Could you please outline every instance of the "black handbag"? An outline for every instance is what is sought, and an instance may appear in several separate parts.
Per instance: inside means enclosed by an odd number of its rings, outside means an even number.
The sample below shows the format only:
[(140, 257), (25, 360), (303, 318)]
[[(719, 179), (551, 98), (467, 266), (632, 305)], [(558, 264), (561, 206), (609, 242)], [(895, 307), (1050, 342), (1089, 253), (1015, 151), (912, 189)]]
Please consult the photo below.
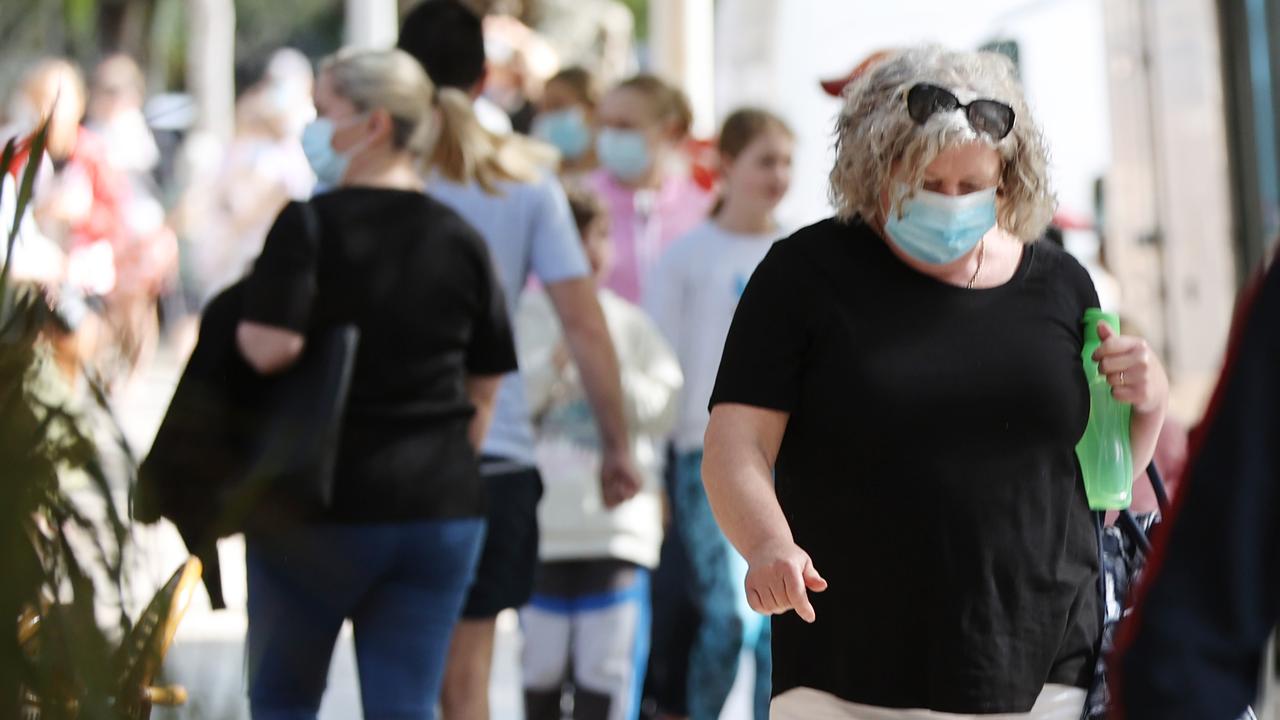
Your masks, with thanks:
[(288, 506), (292, 515), (309, 516), (323, 512), (332, 506), (338, 448), (359, 338), (359, 330), (350, 324), (309, 332), (304, 352), (295, 365), (279, 375), (261, 379), (260, 392), (246, 399), (248, 422), (239, 428), (244, 450), (244, 473), (224, 501), (231, 518), (249, 518), (264, 500)]
[[(233, 516), (248, 517), (249, 511), (267, 497), (292, 505), (293, 510), (305, 516), (325, 511), (332, 505), (338, 447), (359, 339), (359, 329), (352, 324), (310, 329), (301, 358), (280, 375), (253, 378), (258, 380), (256, 391), (241, 396), (250, 422), (240, 428), (244, 453), (243, 480), (234, 487), (236, 492), (227, 500)], [(319, 219), (312, 204), (300, 203), (306, 240), (319, 249), (321, 234)], [(237, 505), (244, 506), (245, 513), (236, 513)]]
[[(1137, 586), (1152, 550), (1151, 539), (1154, 530), (1169, 507), (1169, 499), (1165, 485), (1156, 465), (1152, 462), (1145, 472), (1157, 498), (1158, 512), (1136, 514), (1128, 509), (1121, 511), (1114, 526), (1102, 527), (1102, 514), (1098, 513), (1101, 570), (1100, 577), (1103, 624), (1095, 670), (1081, 720), (1106, 720), (1111, 702), (1111, 694), (1107, 675), (1110, 656), (1114, 649), (1115, 637), (1121, 622), (1133, 609), (1132, 591)], [(1248, 707), (1239, 720), (1257, 720), (1255, 713)]]
[[(222, 606), (216, 548), (216, 539), (247, 530), (264, 530), (321, 514), (332, 506), (338, 449), (359, 341), (359, 330), (352, 324), (310, 329), (302, 355), (294, 365), (280, 374), (262, 377), (241, 356), (235, 342), (246, 287), (243, 280), (220, 292), (203, 311), (198, 342), (183, 372), (148, 455), (140, 467), (132, 514), (140, 522), (153, 522), (163, 516), (174, 522), (191, 552), (206, 563), (206, 581), (215, 607)], [(319, 243), (318, 223), (309, 204), (301, 205), (309, 241)]]

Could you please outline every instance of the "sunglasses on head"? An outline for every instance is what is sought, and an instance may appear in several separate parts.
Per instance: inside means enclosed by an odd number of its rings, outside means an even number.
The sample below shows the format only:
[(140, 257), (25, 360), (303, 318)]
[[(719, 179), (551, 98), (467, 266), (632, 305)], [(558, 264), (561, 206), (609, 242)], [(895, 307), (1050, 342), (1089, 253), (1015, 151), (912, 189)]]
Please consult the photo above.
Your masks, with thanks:
[(978, 99), (963, 105), (953, 93), (943, 88), (922, 82), (912, 87), (906, 97), (909, 115), (919, 125), (924, 125), (930, 117), (939, 112), (949, 112), (959, 109), (963, 110), (970, 125), (974, 130), (988, 135), (994, 140), (1002, 140), (1012, 129), (1015, 118), (1014, 110), (1007, 104), (992, 99)]

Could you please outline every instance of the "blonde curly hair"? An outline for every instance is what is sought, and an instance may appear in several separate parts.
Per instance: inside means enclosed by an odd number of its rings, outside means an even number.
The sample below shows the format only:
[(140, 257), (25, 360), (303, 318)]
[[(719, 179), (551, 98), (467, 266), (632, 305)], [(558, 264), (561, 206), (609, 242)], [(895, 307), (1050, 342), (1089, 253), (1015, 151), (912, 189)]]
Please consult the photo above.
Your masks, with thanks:
[[(922, 187), (925, 169), (945, 148), (981, 141), (997, 150), (1003, 163), (998, 188), (997, 219), (1000, 227), (1027, 243), (1042, 236), (1056, 207), (1056, 198), (1049, 184), (1047, 150), (1040, 129), (1031, 116), (1012, 62), (1003, 55), (987, 52), (952, 51), (934, 45), (900, 50), (875, 63), (843, 90), (844, 106), (835, 125), (835, 164), (830, 174), (830, 198), (840, 218), (848, 220), (855, 216), (884, 222), (880, 196), (897, 172), (912, 192), (893, 199), (892, 211), (901, 211), (901, 203)], [(963, 103), (984, 97), (1011, 105), (1016, 115), (1012, 131), (999, 141), (974, 130), (962, 112), (935, 113), (924, 125), (917, 125), (907, 113), (906, 94), (918, 83), (934, 84), (952, 91)]]

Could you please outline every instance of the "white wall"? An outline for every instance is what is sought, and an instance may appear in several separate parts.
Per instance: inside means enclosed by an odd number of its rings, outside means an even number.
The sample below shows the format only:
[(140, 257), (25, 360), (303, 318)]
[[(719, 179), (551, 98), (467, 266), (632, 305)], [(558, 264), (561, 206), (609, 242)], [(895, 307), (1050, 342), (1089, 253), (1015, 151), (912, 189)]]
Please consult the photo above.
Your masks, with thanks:
[[(928, 42), (959, 48), (973, 48), (999, 35), (1019, 40), (1023, 78), (1030, 104), (1044, 130), (1052, 152), (1053, 175), (1063, 208), (1087, 215), (1092, 213), (1092, 181), (1106, 169), (1110, 155), (1101, 0), (894, 0), (776, 0), (770, 13), (760, 0), (720, 0), (718, 14), (717, 116), (745, 103), (763, 105), (783, 115), (798, 134), (794, 188), (780, 210), (781, 220), (794, 225), (807, 223), (829, 214), (825, 181), (831, 165), (831, 127), (840, 104), (821, 91), (818, 80), (845, 75), (858, 62), (875, 49)], [(770, 42), (744, 41), (750, 27), (757, 33), (761, 21), (772, 26)], [(771, 56), (767, 62), (759, 61), (762, 54)]]
[(345, 45), (365, 49), (384, 49), (394, 46), (398, 37), (399, 19), (397, 0), (346, 0), (345, 9)]

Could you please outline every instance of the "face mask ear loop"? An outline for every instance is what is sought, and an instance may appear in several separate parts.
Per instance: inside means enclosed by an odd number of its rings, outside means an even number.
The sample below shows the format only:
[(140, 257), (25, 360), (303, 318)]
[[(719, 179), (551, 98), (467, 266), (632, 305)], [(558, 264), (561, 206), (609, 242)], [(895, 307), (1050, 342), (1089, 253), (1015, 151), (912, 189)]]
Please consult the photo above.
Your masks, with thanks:
[[(352, 162), (357, 155), (366, 150), (372, 141), (371, 136), (366, 132), (362, 138), (354, 145), (349, 149), (342, 151), (334, 150), (335, 154), (341, 155), (345, 158), (348, 165)], [(343, 131), (356, 125), (368, 121), (372, 114), (373, 110), (366, 110), (344, 121), (341, 127), (335, 125), (333, 132), (335, 133)]]

